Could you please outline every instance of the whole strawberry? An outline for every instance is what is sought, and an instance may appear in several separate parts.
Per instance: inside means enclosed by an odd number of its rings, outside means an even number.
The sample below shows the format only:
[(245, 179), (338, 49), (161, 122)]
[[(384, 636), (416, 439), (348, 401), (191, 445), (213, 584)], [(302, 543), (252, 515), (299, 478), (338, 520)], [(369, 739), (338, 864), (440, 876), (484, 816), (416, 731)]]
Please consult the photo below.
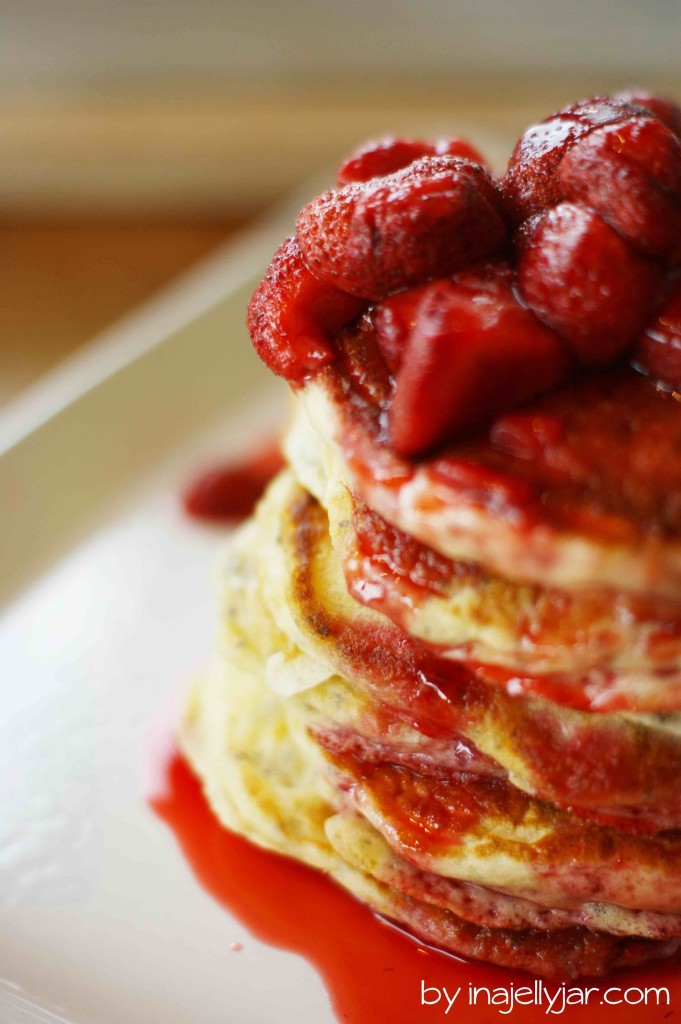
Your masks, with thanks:
[(668, 97), (658, 95), (646, 90), (638, 89), (619, 91), (612, 98), (646, 109), (657, 118), (677, 135), (681, 136), (681, 107)]
[(642, 112), (630, 103), (611, 98), (596, 98), (571, 105), (542, 122), (529, 128), (519, 140), (510, 159), (506, 173), (498, 184), (508, 211), (516, 223), (520, 223), (529, 217), (559, 202), (564, 198), (557, 176), (560, 163), (572, 145), (598, 127), (622, 122)]
[(494, 184), (480, 165), (452, 156), (424, 157), (399, 172), (323, 194), (305, 207), (298, 218), (297, 237), (308, 268), (319, 279), (351, 294), (377, 301), (394, 292), (452, 272), (504, 249), (506, 233)]
[(564, 197), (584, 204), (597, 212), (625, 239), (641, 253), (674, 264), (681, 253), (681, 140), (656, 118), (637, 116), (621, 123), (596, 129), (573, 145), (562, 159), (557, 172), (557, 181)]
[[(668, 101), (643, 93), (585, 101), (567, 108), (524, 133), (514, 151), (506, 173), (499, 184), (509, 215), (519, 226), (530, 217), (567, 199), (577, 201), (595, 210), (625, 239), (642, 253), (673, 266), (681, 257), (681, 141), (667, 123), (676, 124), (681, 117), (681, 110)], [(646, 105), (636, 106), (633, 101), (638, 98)]]

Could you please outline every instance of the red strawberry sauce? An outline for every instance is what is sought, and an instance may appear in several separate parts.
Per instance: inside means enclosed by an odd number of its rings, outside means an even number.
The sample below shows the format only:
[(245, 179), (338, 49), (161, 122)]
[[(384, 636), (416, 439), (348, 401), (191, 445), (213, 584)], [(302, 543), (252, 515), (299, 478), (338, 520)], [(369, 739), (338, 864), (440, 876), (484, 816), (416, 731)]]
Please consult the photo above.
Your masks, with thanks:
[[(322, 974), (336, 1018), (346, 1024), (417, 1024), (450, 1019), (479, 1024), (488, 1024), (499, 1019), (503, 994), (524, 989), (526, 1003), (516, 1004), (506, 1018), (518, 1024), (534, 1024), (547, 1018), (546, 990), (552, 998), (563, 988), (559, 982), (542, 983), (521, 972), (502, 969), (449, 956), (415, 940), (378, 917), (320, 873), (287, 858), (265, 852), (223, 828), (213, 816), (193, 775), (178, 754), (170, 753), (158, 766), (156, 788), (149, 798), (152, 809), (172, 830), (194, 873), (207, 892), (248, 928), (259, 941), (303, 955)], [(561, 1017), (577, 1024), (606, 1024), (616, 1012), (619, 1024), (659, 1024), (676, 1019), (681, 1009), (681, 971), (678, 965), (657, 965), (634, 971), (617, 972), (603, 982), (565, 983), (572, 1002)], [(671, 1002), (656, 1006), (653, 996), (642, 1009), (640, 992), (648, 986), (667, 987)], [(614, 989), (607, 998), (623, 998), (622, 991), (630, 991), (631, 1004), (603, 1005), (604, 992)], [(450, 1014), (445, 1015), (446, 1001), (442, 995), (435, 1001), (444, 987), (450, 996), (461, 989)], [(287, 1007), (281, 1019), (295, 1019), (295, 1007)], [(573, 1004), (591, 989), (588, 1005)], [(225, 946), (225, 957), (236, 955)], [(488, 1003), (496, 991), (494, 1006)], [(557, 1008), (564, 998), (559, 993)]]

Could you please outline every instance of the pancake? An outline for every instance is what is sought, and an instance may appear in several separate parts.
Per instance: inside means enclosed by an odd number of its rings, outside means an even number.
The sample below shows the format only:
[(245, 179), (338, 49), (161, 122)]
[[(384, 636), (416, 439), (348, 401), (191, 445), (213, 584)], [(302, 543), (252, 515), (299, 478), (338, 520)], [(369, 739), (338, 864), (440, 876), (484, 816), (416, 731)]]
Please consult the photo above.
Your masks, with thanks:
[(681, 848), (676, 837), (633, 835), (611, 827), (588, 823), (566, 810), (560, 811), (519, 791), (508, 782), (460, 773), (445, 780), (424, 779), (417, 772), (393, 764), (345, 755), (332, 759), (337, 769), (337, 785), (352, 796), (354, 806), (367, 818), (397, 852), (422, 869), (441, 877), (459, 879), (539, 902), (545, 906), (568, 906), (595, 899), (626, 908), (678, 913), (681, 908)]
[(340, 355), (297, 389), (320, 443), (327, 478), (343, 482), (386, 521), (447, 557), (473, 562), (505, 578), (563, 589), (606, 588), (677, 600), (681, 589), (681, 437), (681, 408), (672, 393), (655, 388), (650, 381), (629, 368), (586, 374), (548, 396), (525, 403), (521, 411), (500, 418), (467, 441), (443, 447), (434, 456), (413, 463), (400, 458), (387, 446), (384, 421), (392, 381), (377, 352), (369, 317), (365, 317), (339, 334), (336, 340)]

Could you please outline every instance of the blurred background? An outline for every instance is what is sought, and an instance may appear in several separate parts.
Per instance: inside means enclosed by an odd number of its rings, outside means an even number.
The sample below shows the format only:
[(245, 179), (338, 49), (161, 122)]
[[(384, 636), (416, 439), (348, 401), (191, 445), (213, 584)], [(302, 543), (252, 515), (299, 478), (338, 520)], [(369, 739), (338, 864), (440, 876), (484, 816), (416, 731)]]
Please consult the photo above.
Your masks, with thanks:
[(401, 0), (96, 0), (6, 0), (0, 19), (0, 405), (5, 404), (95, 334), (240, 231), (306, 179), (320, 181), (346, 151), (366, 137), (396, 132), (416, 135), (464, 133), (492, 152), (499, 166), (523, 128), (573, 99), (634, 85), (656, 89), (681, 99), (681, 7), (673, 0), (495, 0)]

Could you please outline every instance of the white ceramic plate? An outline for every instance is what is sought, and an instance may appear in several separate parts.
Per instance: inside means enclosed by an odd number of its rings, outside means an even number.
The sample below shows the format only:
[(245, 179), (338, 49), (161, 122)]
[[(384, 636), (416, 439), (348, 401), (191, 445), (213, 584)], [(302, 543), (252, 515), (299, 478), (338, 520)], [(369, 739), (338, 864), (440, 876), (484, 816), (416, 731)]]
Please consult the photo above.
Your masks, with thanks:
[(250, 350), (243, 323), (246, 299), (286, 227), (275, 221), (222, 254), (185, 283), (144, 310), (15, 406), (0, 422), (0, 535), (2, 542), (0, 593), (6, 609), (0, 629), (0, 676), (3, 690), (0, 747), (0, 1022), (61, 1021), (70, 1024), (266, 1024), (281, 1019), (282, 1006), (297, 1024), (325, 1024), (334, 1020), (321, 981), (303, 959), (261, 945), (199, 886), (168, 828), (146, 807), (142, 775), (151, 731), (169, 715), (211, 648), (215, 612), (210, 577), (221, 533), (186, 520), (177, 497), (189, 474), (249, 443), (277, 414), (280, 395)]

